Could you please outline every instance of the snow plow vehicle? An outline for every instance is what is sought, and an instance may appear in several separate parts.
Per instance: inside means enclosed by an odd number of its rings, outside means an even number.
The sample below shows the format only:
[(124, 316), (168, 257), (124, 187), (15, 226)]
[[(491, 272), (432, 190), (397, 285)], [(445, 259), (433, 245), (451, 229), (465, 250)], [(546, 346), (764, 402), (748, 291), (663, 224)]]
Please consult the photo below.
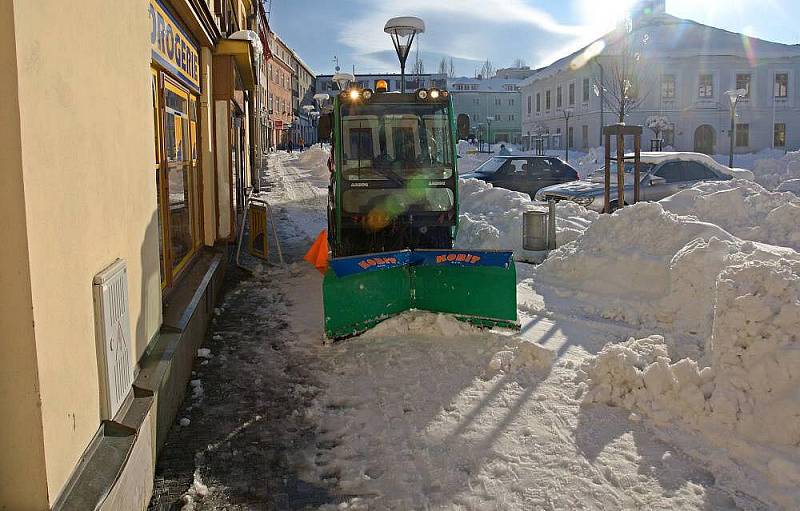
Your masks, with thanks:
[(447, 91), (436, 89), (419, 89), (410, 93), (388, 91), (388, 81), (377, 81), (375, 90), (349, 86), (332, 99), (332, 112), (320, 121), (320, 138), (331, 140), (330, 181), (328, 204), (328, 244), (330, 251), (329, 268), (323, 278), (323, 293), (326, 335), (333, 340), (361, 334), (383, 320), (410, 309), (446, 313), (480, 326), (517, 326), (516, 276), (512, 252), (453, 249), (459, 221), (457, 157), (452, 100)]

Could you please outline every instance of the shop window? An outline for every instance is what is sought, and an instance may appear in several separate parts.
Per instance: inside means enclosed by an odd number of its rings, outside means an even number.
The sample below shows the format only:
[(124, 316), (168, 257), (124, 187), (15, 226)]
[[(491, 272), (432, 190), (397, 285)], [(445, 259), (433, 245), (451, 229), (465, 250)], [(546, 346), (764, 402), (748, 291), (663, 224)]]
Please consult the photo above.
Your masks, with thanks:
[(168, 287), (202, 243), (202, 224), (200, 216), (200, 206), (202, 202), (201, 180), (199, 164), (197, 98), (165, 75), (154, 70), (153, 74), (154, 120), (156, 128), (156, 180), (158, 195), (158, 216), (162, 281), (162, 287)]
[(668, 100), (675, 99), (676, 79), (674, 74), (666, 74), (662, 75), (661, 86), (662, 98)]

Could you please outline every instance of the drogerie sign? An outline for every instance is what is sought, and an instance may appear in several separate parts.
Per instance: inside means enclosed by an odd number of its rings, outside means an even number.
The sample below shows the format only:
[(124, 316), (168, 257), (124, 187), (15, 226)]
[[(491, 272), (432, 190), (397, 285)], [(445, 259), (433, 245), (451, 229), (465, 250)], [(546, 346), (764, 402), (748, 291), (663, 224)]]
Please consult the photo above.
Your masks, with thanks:
[(199, 65), (199, 49), (190, 36), (160, 1), (156, 0), (150, 0), (149, 13), (151, 24), (150, 40), (152, 47), (152, 58), (182, 81), (185, 85), (196, 92), (200, 92)]

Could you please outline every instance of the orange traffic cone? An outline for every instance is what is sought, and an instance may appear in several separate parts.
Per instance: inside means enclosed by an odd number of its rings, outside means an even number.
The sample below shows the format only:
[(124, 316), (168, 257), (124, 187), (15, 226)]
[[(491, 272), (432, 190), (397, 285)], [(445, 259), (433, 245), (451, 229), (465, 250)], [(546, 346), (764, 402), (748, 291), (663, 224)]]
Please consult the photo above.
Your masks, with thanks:
[(327, 272), (328, 266), (328, 253), (327, 230), (323, 229), (318, 236), (304, 257), (305, 260), (317, 268), (323, 275)]

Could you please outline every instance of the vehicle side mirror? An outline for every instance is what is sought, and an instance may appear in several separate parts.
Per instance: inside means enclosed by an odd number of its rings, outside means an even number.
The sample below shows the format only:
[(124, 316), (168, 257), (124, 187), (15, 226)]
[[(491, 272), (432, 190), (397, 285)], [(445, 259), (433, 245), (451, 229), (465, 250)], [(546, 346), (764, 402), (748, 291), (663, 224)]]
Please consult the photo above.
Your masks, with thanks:
[(319, 119), (318, 130), (318, 140), (329, 140), (331, 136), (333, 124), (333, 113), (330, 113), (321, 115)]
[(651, 176), (650, 179), (650, 186), (656, 186), (665, 185), (667, 181), (666, 180), (665, 178), (657, 176)]

